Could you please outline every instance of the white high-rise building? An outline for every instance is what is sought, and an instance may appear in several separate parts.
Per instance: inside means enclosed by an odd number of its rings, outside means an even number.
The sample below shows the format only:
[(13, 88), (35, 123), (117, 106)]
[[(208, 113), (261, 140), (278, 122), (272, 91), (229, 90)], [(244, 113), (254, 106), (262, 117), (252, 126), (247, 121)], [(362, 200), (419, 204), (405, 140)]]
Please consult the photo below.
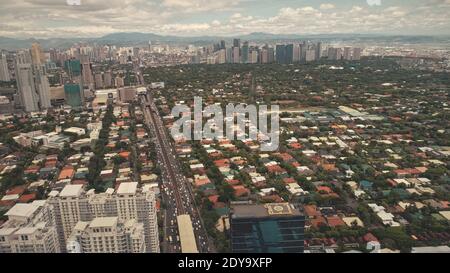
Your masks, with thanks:
[(18, 203), (14, 206), (5, 214), (9, 220), (3, 224), (0, 229), (0, 253), (59, 253), (61, 250), (58, 237), (54, 215), (51, 207), (46, 205), (46, 200), (40, 200), (27, 204)]
[(35, 66), (34, 68), (35, 84), (37, 92), (39, 97), (39, 101), (40, 109), (47, 109), (51, 107), (50, 90), (50, 85), (47, 76), (46, 77), (45, 67), (41, 65), (42, 66)]
[(311, 48), (306, 50), (305, 59), (306, 62), (311, 62), (316, 60), (316, 53), (315, 49)]
[(253, 64), (258, 63), (258, 51), (256, 50), (251, 50), (248, 57), (249, 57), (248, 62), (249, 63)]
[(344, 60), (352, 60), (351, 49), (353, 48), (349, 47), (344, 47), (344, 54), (343, 56)]
[(26, 112), (33, 112), (51, 108), (50, 95), (50, 86), (46, 74), (44, 65), (32, 64), (30, 54), (27, 52), (19, 52), (16, 58), (16, 78), (19, 97), (21, 105)]
[(361, 60), (361, 56), (362, 50), (361, 48), (353, 48), (353, 53), (352, 60)]
[(72, 233), (75, 226), (79, 221), (90, 221), (95, 218), (100, 217), (118, 217), (120, 221), (132, 220), (136, 220), (144, 226), (146, 252), (159, 252), (159, 237), (157, 224), (156, 209), (156, 202), (154, 193), (151, 189), (146, 187), (137, 189), (138, 182), (131, 182), (129, 183), (121, 183), (117, 191), (109, 189), (103, 193), (95, 194), (93, 189), (86, 193), (81, 185), (68, 185), (60, 192), (51, 192), (48, 200), (55, 208), (56, 219), (60, 219), (58, 227), (58, 231), (60, 235), (60, 243), (64, 244)]
[(0, 54), (0, 81), (3, 81), (8, 82), (11, 80), (9, 71), (7, 62), (6, 55), (4, 54)]
[(81, 221), (76, 224), (71, 235), (67, 241), (67, 253), (142, 253), (146, 252), (144, 225), (133, 219), (131, 220), (121, 220), (117, 217), (100, 217), (88, 222)]
[(32, 112), (39, 111), (38, 96), (36, 92), (36, 89), (34, 80), (33, 71), (31, 63), (19, 63), (19, 61), (16, 65), (16, 78), (18, 91), (21, 105), (26, 112)]

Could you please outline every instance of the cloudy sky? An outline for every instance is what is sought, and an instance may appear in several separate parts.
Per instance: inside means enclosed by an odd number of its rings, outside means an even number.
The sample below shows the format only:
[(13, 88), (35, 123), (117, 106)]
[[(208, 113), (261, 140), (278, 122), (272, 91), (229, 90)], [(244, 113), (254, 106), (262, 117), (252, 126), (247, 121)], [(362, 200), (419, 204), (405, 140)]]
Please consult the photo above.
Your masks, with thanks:
[[(0, 0), (0, 36), (19, 38), (80, 37), (96, 37), (115, 32), (148, 32), (183, 36), (216, 35), (232, 36), (254, 32), (265, 32), (279, 34), (327, 34), (332, 33), (419, 34), (439, 34), (450, 35), (450, 0), (280, 0)], [(81, 5), (73, 6), (66, 4), (75, 1), (81, 1)]]

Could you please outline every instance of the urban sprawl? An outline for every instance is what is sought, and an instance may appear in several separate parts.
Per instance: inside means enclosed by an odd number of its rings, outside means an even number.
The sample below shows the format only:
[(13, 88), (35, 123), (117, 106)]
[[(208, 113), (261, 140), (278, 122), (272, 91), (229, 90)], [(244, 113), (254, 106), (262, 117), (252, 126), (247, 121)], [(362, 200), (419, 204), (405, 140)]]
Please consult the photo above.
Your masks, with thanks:
[[(384, 253), (411, 252), (450, 252), (450, 50), (405, 44), (385, 46), (356, 43), (309, 41), (270, 41), (256, 42), (231, 39), (203, 45), (185, 45), (155, 42), (127, 47), (117, 45), (80, 43), (67, 48), (43, 48), (38, 42), (25, 49), (0, 51), (0, 253), (130, 253), (224, 253), (324, 253), (347, 252)], [(216, 105), (225, 109), (227, 104), (247, 106), (278, 105), (280, 118), (279, 145), (277, 151), (264, 151), (261, 147), (266, 135), (260, 131), (256, 139), (248, 137), (248, 131), (235, 127), (236, 139), (222, 137), (191, 140), (182, 134), (171, 134), (171, 128), (181, 116), (173, 116), (172, 109), (179, 104), (194, 109), (194, 97), (202, 97), (203, 108)], [(203, 116), (202, 124), (213, 131), (218, 124)], [(188, 120), (194, 128), (197, 121), (193, 116)], [(246, 121), (247, 129), (255, 124)]]

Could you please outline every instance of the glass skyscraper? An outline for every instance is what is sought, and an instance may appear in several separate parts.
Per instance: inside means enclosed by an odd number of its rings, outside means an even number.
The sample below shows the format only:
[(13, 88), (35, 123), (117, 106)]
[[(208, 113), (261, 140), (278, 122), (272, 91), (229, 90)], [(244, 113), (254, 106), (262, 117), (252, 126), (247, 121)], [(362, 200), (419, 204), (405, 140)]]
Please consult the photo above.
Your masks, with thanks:
[(275, 204), (253, 205), (246, 204), (242, 205), (233, 205), (230, 217), (231, 241), (232, 253), (303, 253), (304, 249), (304, 233), (305, 217), (299, 210), (288, 203)]

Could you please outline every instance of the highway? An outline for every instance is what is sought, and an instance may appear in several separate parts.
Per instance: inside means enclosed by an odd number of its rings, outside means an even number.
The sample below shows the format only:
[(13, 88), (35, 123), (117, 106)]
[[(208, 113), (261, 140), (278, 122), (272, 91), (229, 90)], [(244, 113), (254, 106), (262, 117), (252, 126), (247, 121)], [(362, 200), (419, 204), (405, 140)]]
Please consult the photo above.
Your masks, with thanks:
[(181, 248), (177, 225), (177, 216), (187, 214), (191, 216), (196, 241), (199, 252), (204, 253), (215, 252), (214, 247), (209, 239), (196, 205), (193, 191), (191, 185), (184, 176), (179, 162), (176, 157), (174, 149), (155, 104), (151, 92), (146, 95), (141, 95), (140, 98), (141, 105), (144, 113), (145, 121), (154, 136), (158, 162), (161, 170), (161, 192), (162, 200), (166, 206), (164, 213), (165, 217), (164, 225), (165, 223), (164, 231), (165, 235), (163, 247), (163, 252), (181, 252)]

